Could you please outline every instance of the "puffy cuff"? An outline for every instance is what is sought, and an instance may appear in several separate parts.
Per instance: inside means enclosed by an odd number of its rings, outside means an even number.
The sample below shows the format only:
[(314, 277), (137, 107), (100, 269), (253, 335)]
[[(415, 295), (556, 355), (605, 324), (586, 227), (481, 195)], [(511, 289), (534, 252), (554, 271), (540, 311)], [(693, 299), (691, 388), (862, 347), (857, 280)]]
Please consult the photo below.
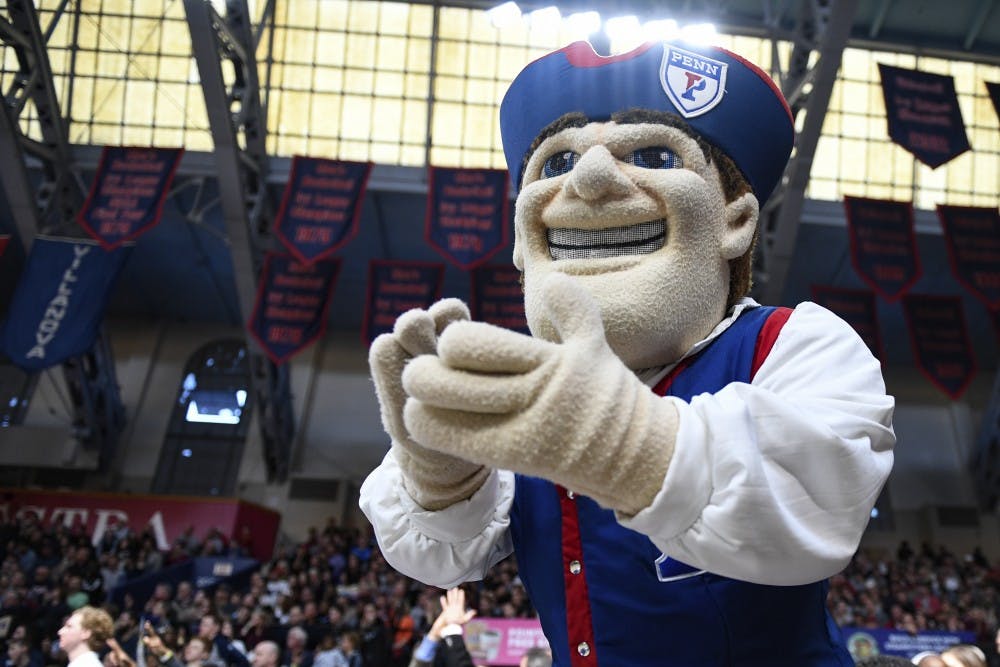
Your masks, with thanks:
[(666, 542), (680, 535), (693, 525), (709, 502), (711, 493), (711, 472), (707, 448), (703, 445), (709, 438), (704, 424), (699, 419), (685, 418), (691, 411), (690, 405), (678, 399), (669, 398), (677, 408), (678, 418), (677, 436), (672, 458), (661, 488), (649, 506), (630, 516), (617, 512), (616, 517), (622, 525), (649, 537), (662, 550)]

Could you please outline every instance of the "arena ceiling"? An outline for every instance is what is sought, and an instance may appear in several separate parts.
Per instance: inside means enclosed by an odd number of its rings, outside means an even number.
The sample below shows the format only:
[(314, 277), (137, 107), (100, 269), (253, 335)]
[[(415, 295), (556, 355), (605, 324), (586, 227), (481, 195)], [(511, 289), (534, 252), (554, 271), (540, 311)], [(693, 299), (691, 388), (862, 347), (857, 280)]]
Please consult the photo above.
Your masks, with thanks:
[[(241, 312), (231, 246), (219, 202), (211, 155), (188, 153), (161, 222), (139, 239), (111, 301), (110, 318), (241, 324), (248, 315)], [(358, 235), (339, 254), (343, 261), (330, 310), (329, 329), (359, 341), (365, 305), (368, 266), (371, 259), (403, 259), (444, 263), (446, 267), (442, 295), (468, 298), (471, 289), (469, 274), (447, 263), (424, 239), (423, 218), (426, 187), (424, 170), (376, 165), (364, 203)], [(1000, 2), (993, 0), (858, 0), (850, 30), (850, 44), (1000, 63)], [(789, 303), (809, 298), (812, 284), (857, 288), (864, 287), (851, 265), (842, 206), (833, 202), (806, 202), (781, 301)], [(748, 0), (667, 2), (647, 0), (621, 0), (599, 4), (603, 14), (633, 12), (712, 21), (721, 29), (751, 34), (803, 35), (800, 21), (806, 2)], [(980, 368), (997, 368), (996, 333), (987, 310), (962, 290), (952, 275), (934, 212), (918, 211), (917, 218), (923, 275), (912, 291), (963, 295)], [(912, 364), (912, 353), (899, 304), (879, 303), (879, 317), (889, 363)], [(288, 159), (272, 158), (269, 191), (273, 202), (279, 201), (288, 170)], [(88, 183), (97, 162), (99, 148), (77, 145), (72, 152)], [(0, 191), (0, 233), (18, 234), (7, 199)], [(0, 281), (9, 287), (16, 281), (18, 251), (12, 245)], [(591, 0), (567, 0), (569, 9), (597, 7)], [(510, 244), (495, 255), (496, 262), (510, 262)], [(822, 10), (829, 2), (811, 3)]]

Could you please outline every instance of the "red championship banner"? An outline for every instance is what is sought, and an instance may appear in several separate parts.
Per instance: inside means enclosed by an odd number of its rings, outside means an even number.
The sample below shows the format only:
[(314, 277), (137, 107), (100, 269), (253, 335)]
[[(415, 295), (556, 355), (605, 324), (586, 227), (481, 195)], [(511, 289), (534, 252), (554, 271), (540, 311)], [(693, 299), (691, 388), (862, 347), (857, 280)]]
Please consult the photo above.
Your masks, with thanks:
[(174, 541), (190, 529), (198, 540), (202, 540), (213, 530), (217, 529), (229, 540), (235, 539), (248, 546), (253, 558), (268, 560), (272, 557), (281, 515), (267, 508), (237, 499), (178, 497), (128, 494), (31, 491), (0, 488), (0, 520), (5, 524), (14, 521), (20, 523), (31, 516), (43, 526), (82, 527), (96, 545), (106, 532), (124, 524), (137, 534), (150, 529), (159, 551), (169, 550)]
[(990, 309), (1000, 308), (1000, 211), (996, 208), (969, 207), (937, 205), (937, 213), (943, 229), (950, 262), (955, 278)]
[(397, 317), (408, 310), (416, 308), (427, 309), (439, 298), (443, 279), (444, 265), (439, 263), (385, 260), (372, 260), (369, 264), (369, 272), (365, 315), (362, 327), (362, 340), (368, 346), (379, 334), (391, 332)]
[(852, 262), (861, 279), (888, 301), (895, 301), (918, 280), (922, 272), (916, 244), (913, 208), (911, 203), (845, 196), (844, 201), (847, 218)]
[(525, 316), (523, 291), (520, 281), (520, 272), (512, 265), (487, 265), (475, 269), (472, 275), (471, 315), (474, 320), (486, 322), (526, 334), (530, 334)]
[(879, 64), (890, 138), (929, 167), (936, 168), (970, 149), (956, 92), (953, 77)]
[(459, 169), (433, 167), (429, 168), (429, 186), (425, 225), (425, 237), (428, 243), (455, 265), (466, 270), (482, 265), (509, 242), (509, 202), (508, 195), (509, 177), (507, 171), (492, 169)]
[(275, 235), (301, 263), (309, 263), (330, 255), (349, 241), (356, 235), (361, 212), (361, 206), (373, 163), (350, 162), (294, 155), (289, 178), (275, 222)]
[(125, 242), (134, 239), (159, 222), (169, 189), (184, 150), (180, 148), (133, 147), (105, 147), (89, 195), (77, 217), (78, 223), (107, 250), (113, 249)]
[(335, 258), (315, 261), (311, 264), (302, 263), (287, 255), (270, 254), (266, 257), (259, 281), (253, 315), (248, 324), (248, 329), (274, 363), (281, 364), (313, 343), (325, 332), (332, 289), (340, 268), (340, 260)]
[(878, 323), (875, 294), (869, 290), (860, 290), (814, 285), (812, 289), (813, 300), (818, 304), (828, 309), (851, 325), (869, 348), (874, 356), (884, 362), (884, 353)]
[(903, 298), (902, 303), (918, 368), (936, 386), (953, 399), (959, 399), (975, 375), (976, 366), (967, 330), (961, 298), (956, 296), (924, 295), (910, 294)]

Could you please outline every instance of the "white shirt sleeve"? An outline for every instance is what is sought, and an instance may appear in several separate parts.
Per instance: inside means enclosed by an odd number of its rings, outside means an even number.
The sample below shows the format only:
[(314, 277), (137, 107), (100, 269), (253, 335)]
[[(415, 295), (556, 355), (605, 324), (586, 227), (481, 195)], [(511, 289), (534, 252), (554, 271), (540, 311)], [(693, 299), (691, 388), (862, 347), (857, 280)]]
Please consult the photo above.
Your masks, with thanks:
[(387, 562), (398, 571), (423, 583), (447, 589), (464, 582), (482, 579), (489, 568), (512, 552), (513, 546), (509, 531), (509, 514), (514, 494), (514, 474), (508, 471), (492, 471), (483, 486), (470, 498), (439, 511), (427, 511), (415, 502), (403, 486), (401, 472), (391, 450), (380, 465), (366, 479), (360, 491), (360, 507), (373, 526), (380, 549)]
[(733, 578), (771, 585), (796, 585), (823, 579), (843, 569), (855, 551), (873, 506), (892, 467), (895, 438), (891, 423), (894, 401), (886, 392), (879, 362), (847, 323), (816, 304), (803, 303), (793, 311), (751, 384), (733, 383), (716, 393), (697, 395), (688, 403), (674, 398), (680, 417), (675, 451), (662, 488), (651, 505), (632, 517), (618, 517), (621, 523), (648, 536), (665, 554), (688, 565)]

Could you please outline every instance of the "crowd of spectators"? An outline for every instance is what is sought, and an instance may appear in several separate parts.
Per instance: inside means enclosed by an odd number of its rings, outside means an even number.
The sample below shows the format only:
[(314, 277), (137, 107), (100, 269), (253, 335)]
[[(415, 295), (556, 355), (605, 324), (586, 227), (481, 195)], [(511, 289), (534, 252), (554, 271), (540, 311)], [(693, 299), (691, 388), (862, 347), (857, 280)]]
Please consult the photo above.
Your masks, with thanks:
[[(114, 638), (122, 653), (142, 667), (214, 665), (232, 667), (407, 667), (414, 649), (440, 611), (440, 590), (420, 584), (394, 571), (382, 557), (369, 531), (341, 527), (331, 520), (324, 527), (311, 529), (305, 541), (278, 546), (274, 557), (239, 583), (222, 583), (210, 589), (197, 589), (191, 581), (159, 582), (147, 600), (120, 594), (122, 584), (194, 556), (245, 555), (245, 548), (216, 532), (199, 538), (189, 531), (164, 552), (157, 549), (152, 533), (135, 533), (124, 526), (112, 526), (95, 546), (82, 527), (44, 526), (32, 518), (0, 524), (0, 634), (8, 667), (60, 667), (67, 662), (56, 634), (68, 615), (85, 606), (104, 607), (114, 620)], [(999, 571), (980, 551), (958, 556), (944, 547), (922, 546), (915, 551), (905, 542), (892, 554), (859, 553), (844, 571), (831, 579), (828, 603), (836, 621), (842, 626), (897, 629), (913, 633), (925, 630), (971, 631), (991, 651), (997, 622)], [(479, 617), (530, 618), (535, 613), (517, 574), (516, 563), (511, 557), (497, 565), (482, 582), (464, 586), (466, 600)], [(120, 667), (112, 651), (105, 664)]]

